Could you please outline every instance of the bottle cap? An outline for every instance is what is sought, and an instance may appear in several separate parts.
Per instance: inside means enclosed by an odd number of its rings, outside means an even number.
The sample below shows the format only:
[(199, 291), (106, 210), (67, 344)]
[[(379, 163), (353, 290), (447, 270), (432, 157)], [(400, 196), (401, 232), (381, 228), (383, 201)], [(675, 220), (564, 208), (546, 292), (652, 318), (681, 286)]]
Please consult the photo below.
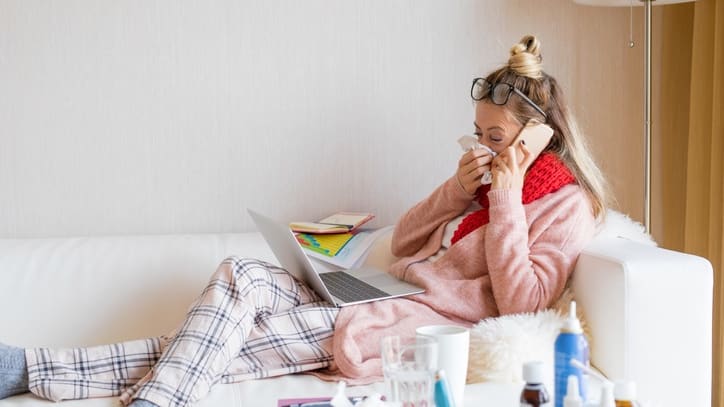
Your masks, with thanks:
[(442, 407), (454, 407), (454, 402), (452, 398), (448, 383), (443, 370), (437, 370), (435, 375), (434, 394), (435, 406)]
[(602, 382), (600, 402), (599, 407), (615, 407), (615, 401), (613, 393), (614, 389), (613, 383), (609, 381)]
[(544, 379), (544, 366), (543, 362), (539, 361), (532, 361), (530, 362), (526, 362), (523, 366), (523, 379), (528, 383), (536, 384), (543, 383)]
[(622, 400), (634, 401), (637, 396), (637, 390), (635, 381), (625, 380), (618, 380), (614, 382), (614, 396), (616, 400)]
[(579, 390), (578, 377), (574, 375), (569, 375), (567, 385), (567, 392), (564, 398), (563, 403), (563, 407), (581, 407), (583, 404), (582, 398), (580, 396)]
[(576, 310), (576, 302), (571, 300), (569, 311), (569, 315), (563, 325), (562, 330), (563, 332), (574, 333), (583, 333), (580, 322), (577, 317)]

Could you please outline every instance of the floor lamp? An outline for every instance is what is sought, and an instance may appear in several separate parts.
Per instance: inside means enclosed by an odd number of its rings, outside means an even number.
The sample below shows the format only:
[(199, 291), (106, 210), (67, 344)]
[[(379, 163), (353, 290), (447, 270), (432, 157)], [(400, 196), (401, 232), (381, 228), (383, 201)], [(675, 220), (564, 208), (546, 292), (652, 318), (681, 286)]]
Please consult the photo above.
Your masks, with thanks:
[[(619, 7), (644, 6), (644, 64), (645, 74), (644, 83), (645, 87), (644, 98), (644, 226), (647, 233), (651, 232), (651, 145), (652, 141), (651, 122), (651, 95), (652, 91), (651, 86), (651, 43), (652, 39), (651, 30), (651, 17), (653, 5), (659, 5), (690, 2), (695, 0), (574, 0), (575, 3), (592, 6), (604, 6)], [(635, 46), (631, 40), (630, 47)]]

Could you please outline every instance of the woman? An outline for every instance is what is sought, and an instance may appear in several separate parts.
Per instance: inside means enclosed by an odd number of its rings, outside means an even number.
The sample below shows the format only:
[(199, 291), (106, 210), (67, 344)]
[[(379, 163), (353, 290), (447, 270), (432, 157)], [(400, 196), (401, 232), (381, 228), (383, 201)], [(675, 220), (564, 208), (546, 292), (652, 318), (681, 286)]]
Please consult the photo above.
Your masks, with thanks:
[[(380, 379), (379, 339), (390, 334), (411, 335), (418, 325), (444, 323), (470, 326), (482, 318), (547, 308), (561, 295), (580, 251), (593, 235), (596, 221), (604, 216), (605, 203), (602, 176), (586, 151), (555, 79), (541, 70), (540, 42), (528, 35), (512, 48), (508, 65), (473, 83), (472, 96), (476, 103), (474, 127), (480, 143), (496, 153), (495, 158), (487, 149), (474, 149), (462, 155), (456, 173), (400, 219), (393, 234), (392, 251), (400, 259), (389, 269), (392, 274), (426, 288), (425, 294), (336, 309), (283, 270), (257, 260), (230, 258), (221, 264), (177, 331), (169, 336), (80, 349), (23, 349), (0, 344), (0, 398), (27, 391), (52, 400), (120, 395), (122, 403), (134, 406), (186, 406), (203, 397), (213, 385), (308, 370), (321, 377), (364, 383)], [(531, 121), (544, 122), (555, 131), (543, 154), (535, 158), (525, 145), (510, 145), (523, 127)], [(486, 172), (492, 172), (492, 183), (484, 186), (480, 181)]]

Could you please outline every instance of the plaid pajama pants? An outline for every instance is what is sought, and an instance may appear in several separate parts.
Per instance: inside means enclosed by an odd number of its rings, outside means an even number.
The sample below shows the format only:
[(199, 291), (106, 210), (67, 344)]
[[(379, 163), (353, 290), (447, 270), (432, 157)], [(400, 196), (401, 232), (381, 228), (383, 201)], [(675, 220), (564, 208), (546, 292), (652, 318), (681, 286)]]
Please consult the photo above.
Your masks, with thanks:
[(184, 321), (175, 333), (161, 337), (86, 348), (50, 350), (46, 348), (26, 349), (30, 391), (39, 397), (55, 400), (118, 396), (124, 405), (137, 398), (145, 399), (161, 406), (186, 406), (205, 396), (213, 385), (311, 370), (329, 366), (332, 359), (332, 341), (334, 323), (338, 310), (322, 300), (309, 288), (278, 267), (253, 259), (227, 258), (219, 267), (202, 293), (190, 308)]

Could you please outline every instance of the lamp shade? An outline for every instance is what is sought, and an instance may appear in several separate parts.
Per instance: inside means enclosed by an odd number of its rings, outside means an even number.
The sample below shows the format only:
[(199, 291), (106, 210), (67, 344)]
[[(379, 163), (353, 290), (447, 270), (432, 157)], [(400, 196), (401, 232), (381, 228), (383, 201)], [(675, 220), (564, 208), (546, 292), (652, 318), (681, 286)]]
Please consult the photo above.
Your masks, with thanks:
[[(583, 5), (592, 6), (624, 7), (635, 6), (643, 6), (646, 0), (574, 0), (575, 3)], [(653, 6), (660, 5), (680, 3), (691, 2), (695, 0), (648, 0)]]

